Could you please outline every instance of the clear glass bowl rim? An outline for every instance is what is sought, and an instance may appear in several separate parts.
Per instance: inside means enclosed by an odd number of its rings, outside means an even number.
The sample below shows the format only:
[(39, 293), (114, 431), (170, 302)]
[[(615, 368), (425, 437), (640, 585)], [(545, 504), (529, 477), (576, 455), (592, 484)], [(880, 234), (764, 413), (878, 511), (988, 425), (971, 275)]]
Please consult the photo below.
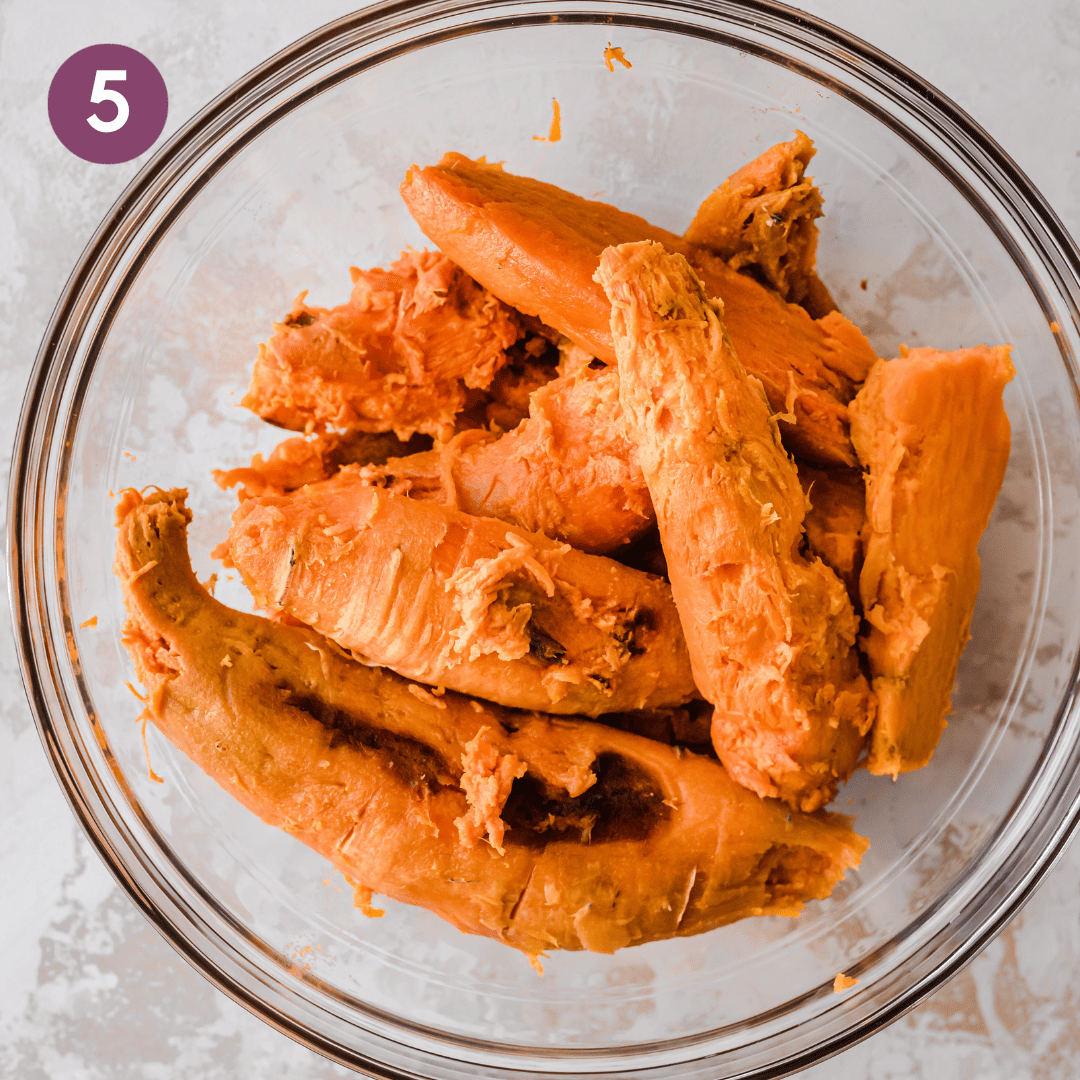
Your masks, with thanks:
[[(712, 18), (786, 41), (871, 84), (884, 99), (912, 110), (1013, 212), (1013, 221), (1039, 256), (1074, 324), (1080, 328), (1080, 253), (1060, 222), (1020, 169), (968, 115), (919, 77), (863, 41), (815, 17), (769, 0), (624, 0), (602, 11), (581, 0), (526, 0), (511, 7), (503, 0), (407, 0), (383, 3), (328, 24), (268, 59), (209, 104), (162, 147), (123, 192), (91, 239), (63, 290), (40, 347), (21, 412), (9, 485), (8, 571), (9, 595), (24, 686), (51, 766), (82, 827), (112, 874), (151, 923), (193, 967), (245, 1008), (312, 1049), (369, 1075), (390, 1078), (416, 1075), (393, 1050), (393, 1041), (372, 1031), (372, 1055), (350, 1051), (259, 998), (257, 985), (212, 959), (179, 925), (189, 913), (174, 910), (139, 849), (127, 843), (95, 790), (91, 767), (65, 732), (70, 713), (56, 665), (78, 659), (60, 655), (49, 635), (46, 537), (64, 518), (45, 519), (50, 482), (48, 466), (62, 417), (66, 432), (76, 420), (79, 400), (115, 311), (153, 246), (215, 172), (284, 113), (359, 70), (444, 38), (528, 23), (615, 23), (701, 36), (775, 59), (771, 49), (703, 25)], [(738, 1076), (780, 1077), (841, 1051), (901, 1016), (971, 961), (1013, 918), (1060, 856), (1080, 821), (1080, 740), (1074, 739), (1037, 816), (1011, 856), (964, 910), (960, 936), (955, 921), (949, 929), (952, 944), (941, 948), (940, 934), (919, 952), (937, 961), (887, 1002), (839, 1031), (780, 1060), (759, 1061)], [(910, 142), (966, 194), (1022, 269), (1024, 260), (1010, 234), (943, 157), (880, 104), (816, 70), (788, 59), (808, 76), (851, 99)], [(103, 286), (146, 222), (153, 226), (96, 326), (80, 370), (71, 368)], [(1078, 664), (1060, 700), (1052, 731), (1032, 777), (1037, 777), (1077, 722)], [(376, 47), (275, 105), (275, 99), (335, 59), (367, 46)], [(483, 1067), (487, 1075), (535, 1077), (531, 1062), (506, 1060)], [(631, 1074), (601, 1066), (606, 1076), (691, 1075), (638, 1062)], [(194, 163), (209, 154), (209, 160), (161, 214), (160, 208)], [(559, 1064), (585, 1066), (597, 1053), (566, 1051)], [(712, 1075), (707, 1058), (686, 1061), (696, 1077)], [(433, 1055), (426, 1066), (443, 1065), (456, 1075), (454, 1060)], [(253, 115), (258, 118), (224, 146), (220, 142)], [(408, 39), (379, 48), (385, 37), (405, 34)], [(560, 1067), (559, 1076), (598, 1076)], [(1067, 361), (1074, 388), (1078, 382), (1075, 364)], [(538, 1066), (555, 1058), (538, 1052)]]

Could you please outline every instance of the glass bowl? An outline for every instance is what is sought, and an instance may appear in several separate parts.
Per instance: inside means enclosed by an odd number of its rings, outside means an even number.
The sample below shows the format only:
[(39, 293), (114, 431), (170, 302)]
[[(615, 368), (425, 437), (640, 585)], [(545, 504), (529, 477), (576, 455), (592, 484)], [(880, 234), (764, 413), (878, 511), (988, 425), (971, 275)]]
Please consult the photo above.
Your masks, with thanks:
[[(776, 1077), (841, 1049), (901, 1014), (958, 970), (1007, 922), (1055, 860), (1077, 821), (1080, 774), (1076, 667), (1080, 638), (1080, 418), (1076, 388), (1078, 254), (1054, 217), (1016, 167), (966, 115), (892, 60), (828, 25), (776, 4), (757, 2), (514, 2), (385, 4), (323, 28), (259, 67), (195, 118), (140, 173), (96, 233), (55, 309), (24, 407), (11, 493), (10, 578), (25, 682), (54, 768), (89, 836), (131, 897), (183, 955), (233, 998), (314, 1049), (378, 1077)], [(701, 199), (727, 174), (798, 127), (818, 145), (812, 170), (826, 197), (818, 266), (841, 306), (885, 357), (908, 345), (1013, 342), (1017, 374), (1006, 393), (1014, 444), (1004, 487), (981, 547), (983, 582), (947, 730), (931, 765), (894, 783), (859, 772), (835, 801), (872, 843), (860, 869), (798, 919), (752, 919), (700, 937), (635, 947), (611, 956), (552, 953), (542, 978), (513, 950), (454, 930), (423, 911), (388, 902), (386, 918), (369, 921), (352, 908), (350, 891), (319, 857), (251, 816), (150, 729), (147, 753), (164, 784), (150, 783), (121, 632), (123, 611), (113, 571), (113, 491), (152, 484), (191, 488), (193, 561), (204, 579), (235, 502), (210, 482), (210, 468), (242, 464), (282, 436), (238, 406), (257, 346), (302, 289), (327, 306), (347, 298), (349, 265), (376, 266), (425, 241), (396, 194), (406, 168), (454, 149), (613, 203), (681, 232)], [(562, 141), (545, 143), (553, 99), (562, 105)], [(634, 67), (606, 70), (603, 49), (621, 45)], [(238, 582), (220, 581), (218, 597), (251, 608)], [(838, 971), (860, 980), (844, 995), (831, 990)]]

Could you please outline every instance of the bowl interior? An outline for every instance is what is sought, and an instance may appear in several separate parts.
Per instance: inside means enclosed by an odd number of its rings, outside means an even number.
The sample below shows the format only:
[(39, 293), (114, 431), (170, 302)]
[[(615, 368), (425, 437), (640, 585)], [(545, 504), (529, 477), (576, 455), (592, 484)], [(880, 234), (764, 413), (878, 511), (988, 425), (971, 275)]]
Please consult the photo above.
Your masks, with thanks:
[[(129, 267), (120, 306), (91, 362), (71, 424), (57, 554), (83, 698), (109, 745), (106, 754), (86, 717), (75, 726), (84, 754), (115, 814), (210, 932), (231, 942), (261, 980), (311, 1002), (345, 1045), (381, 1021), (447, 1040), (450, 1046), (627, 1053), (710, 1040), (712, 1048), (735, 1047), (849, 1007), (861, 995), (896, 993), (909, 959), (979, 893), (1017, 842), (1015, 835), (1077, 654), (1078, 585), (1053, 557), (1076, 538), (1062, 462), (1076, 459), (1076, 401), (1042, 302), (1025, 277), (1024, 264), (970, 197), (915, 143), (838, 87), (743, 45), (654, 28), (596, 22), (492, 27), (417, 44), (332, 78), (234, 152), (181, 209), (138, 269)], [(348, 267), (384, 265), (406, 246), (426, 243), (396, 193), (406, 168), (453, 149), (621, 206), (681, 233), (702, 198), (729, 173), (798, 127), (819, 148), (811, 170), (826, 197), (818, 266), (844, 312), (866, 331), (879, 356), (896, 356), (899, 346), (1013, 342), (1017, 376), (1005, 393), (1014, 443), (1004, 487), (981, 547), (983, 582), (947, 730), (931, 765), (894, 783), (859, 772), (834, 803), (872, 843), (861, 868), (798, 919), (753, 919), (700, 937), (637, 947), (611, 956), (553, 953), (539, 978), (523, 957), (491, 941), (465, 936), (423, 911), (386, 901), (384, 919), (367, 920), (352, 907), (350, 888), (321, 858), (251, 816), (150, 729), (148, 758), (165, 783), (150, 782), (121, 632), (124, 614), (112, 568), (114, 491), (152, 484), (190, 488), (192, 555), (201, 579), (218, 572), (217, 597), (250, 611), (250, 597), (209, 555), (227, 530), (235, 496), (216, 490), (209, 470), (243, 464), (286, 436), (239, 407), (258, 344), (300, 291), (329, 306), (348, 297)], [(602, 51), (609, 41), (623, 47), (633, 69), (606, 71)], [(832, 995), (832, 979), (843, 970), (862, 982), (847, 998)], [(562, 141), (536, 141), (548, 133), (554, 97), (562, 108)]]

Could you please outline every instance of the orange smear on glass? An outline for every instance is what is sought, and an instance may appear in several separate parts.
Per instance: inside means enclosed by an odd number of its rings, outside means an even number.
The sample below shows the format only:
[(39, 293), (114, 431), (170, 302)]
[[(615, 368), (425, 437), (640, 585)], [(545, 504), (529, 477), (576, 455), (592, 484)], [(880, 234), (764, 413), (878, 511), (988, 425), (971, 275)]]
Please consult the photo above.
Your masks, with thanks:
[(156, 774), (151, 765), (147, 739), (146, 725), (149, 718), (149, 714), (144, 714), (141, 718), (141, 731), (149, 778), (152, 782), (163, 783), (163, 778)]
[(555, 143), (561, 140), (561, 110), (557, 99), (552, 98), (553, 110), (553, 116), (548, 135), (547, 137), (539, 136), (533, 136), (534, 141), (538, 141), (550, 143)]
[(606, 66), (609, 71), (614, 71), (614, 61), (622, 64), (627, 70), (632, 67), (631, 61), (627, 60), (621, 47), (613, 47), (610, 41), (604, 51), (604, 61)]

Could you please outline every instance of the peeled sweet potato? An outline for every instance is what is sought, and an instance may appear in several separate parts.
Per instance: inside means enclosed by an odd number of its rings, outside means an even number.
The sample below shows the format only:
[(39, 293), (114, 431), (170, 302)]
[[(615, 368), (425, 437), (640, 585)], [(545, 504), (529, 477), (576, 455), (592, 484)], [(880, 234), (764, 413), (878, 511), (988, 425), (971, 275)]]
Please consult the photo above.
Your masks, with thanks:
[(463, 931), (500, 940), (533, 956), (552, 948), (609, 952), (624, 946), (705, 931), (751, 914), (797, 915), (805, 900), (826, 896), (867, 847), (842, 816), (792, 814), (739, 788), (713, 760), (593, 723), (513, 712), (450, 693), (438, 697), (386, 671), (357, 664), (319, 634), (228, 609), (214, 600), (196, 580), (187, 557), (184, 492), (124, 493), (119, 503), (116, 566), (128, 613), (124, 641), (147, 693), (144, 716), (200, 768), (251, 811), (321, 853), (357, 887), (357, 905), (373, 916), (372, 891), (425, 907)]
[(776, 145), (734, 173), (702, 203), (684, 236), (687, 241), (715, 252), (734, 269), (751, 272), (788, 301), (802, 305), (814, 317), (822, 317), (837, 308), (815, 269), (817, 241), (816, 219), (821, 216), (822, 196), (805, 170), (816, 151), (810, 139), (800, 131), (792, 141)]
[(488, 386), (506, 359), (506, 351), (523, 333), (518, 317), (440, 253), (406, 251), (385, 270), (353, 271), (353, 290), (349, 302), (332, 309), (310, 307), (300, 295), (288, 317), (274, 327), (274, 335), (261, 347), (243, 403), (262, 418), (285, 428), (308, 432), (335, 429), (376, 433), (392, 431), (404, 441), (417, 432), (446, 438), (453, 434), (456, 416), (466, 403), (468, 389)]
[(679, 621), (666, 581), (489, 518), (475, 517), (430, 501), (416, 501), (367, 485), (349, 466), (331, 480), (286, 495), (248, 499), (235, 511), (227, 552), (260, 606), (288, 613), (364, 659), (428, 684), (474, 693), (508, 706), (587, 715), (680, 705), (696, 695)]
[(381, 433), (352, 432), (347, 434), (320, 433), (308, 438), (296, 436), (280, 443), (267, 458), (257, 453), (248, 467), (213, 471), (214, 481), (223, 489), (239, 486), (241, 500), (266, 493), (279, 494), (332, 477), (345, 464), (381, 465), (393, 456), (421, 453), (430, 447), (431, 439), (417, 434), (405, 443), (389, 432)]
[(724, 300), (728, 331), (743, 365), (761, 381), (773, 410), (794, 419), (781, 422), (788, 447), (809, 460), (825, 464), (856, 464), (849, 437), (846, 404), (877, 358), (862, 333), (836, 311), (815, 322), (801, 307), (785, 303), (778, 295), (728, 266), (722, 259), (641, 218), (602, 203), (588, 201), (551, 185), (507, 173), (500, 167), (449, 152), (436, 166), (410, 168), (400, 190), (407, 206), (425, 234), (470, 275), (511, 306), (561, 331), (592, 355), (613, 363), (609, 302), (593, 278), (602, 251), (609, 246), (650, 238), (686, 255), (704, 281), (708, 294)]
[(799, 554), (805, 505), (796, 467), (782, 446), (760, 383), (743, 371), (723, 327), (721, 303), (710, 299), (686, 260), (650, 241), (604, 250), (597, 276), (611, 300), (611, 325), (617, 353), (624, 421), (652, 496), (674, 596), (685, 633), (698, 689), (715, 707), (712, 726), (713, 745), (732, 778), (764, 796), (776, 796), (807, 811), (828, 802), (855, 767), (873, 716), (873, 697), (860, 669), (855, 644), (858, 623), (842, 582), (820, 560)]
[(876, 366), (852, 405), (852, 436), (866, 475), (865, 557), (859, 580), (864, 615), (871, 628), (861, 645), (868, 658), (879, 707), (872, 734), (868, 768), (874, 773), (895, 775), (926, 765), (944, 729), (961, 651), (966, 643), (981, 575), (976, 545), (985, 529), (1004, 476), (1010, 449), (1010, 426), (1002, 401), (1003, 389), (1014, 373), (1009, 346), (978, 347), (949, 352), (920, 347)]
[(424, 454), (393, 458), (362, 473), (370, 481), (415, 498), (436, 498), (468, 513), (496, 518), (557, 539), (594, 554), (606, 554), (627, 545), (655, 522), (651, 502), (633, 450), (622, 433), (617, 370), (611, 366), (582, 364), (544, 385), (532, 394), (529, 417), (513, 430), (497, 438), (480, 432), (465, 432), (448, 444)]
[(859, 593), (859, 577), (863, 560), (863, 532), (866, 520), (864, 479), (860, 470), (845, 468), (822, 469), (800, 464), (798, 468), (799, 478), (807, 499), (808, 507), (804, 523), (807, 542), (810, 550), (831, 568), (844, 583), (858, 614), (862, 611)]

